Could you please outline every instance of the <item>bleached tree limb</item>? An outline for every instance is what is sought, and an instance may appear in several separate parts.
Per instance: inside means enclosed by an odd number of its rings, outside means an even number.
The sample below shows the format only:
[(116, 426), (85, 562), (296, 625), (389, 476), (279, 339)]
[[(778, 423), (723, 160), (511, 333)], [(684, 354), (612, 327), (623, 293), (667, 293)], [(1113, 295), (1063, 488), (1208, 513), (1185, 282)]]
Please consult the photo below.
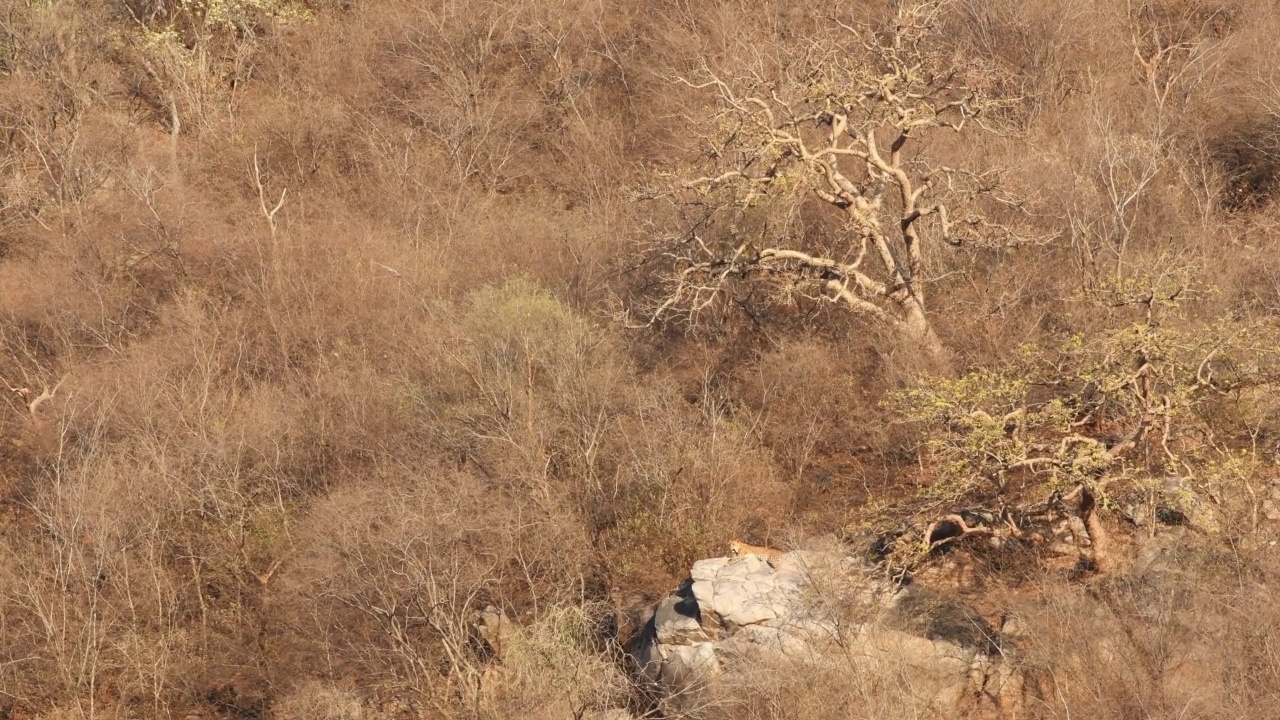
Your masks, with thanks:
[(42, 392), (38, 396), (29, 388), (12, 385), (8, 380), (0, 377), (6, 389), (18, 396), (24, 404), (28, 412), (29, 420), (34, 427), (42, 424), (38, 411), (41, 405), (54, 398), (65, 380), (65, 377), (60, 379), (51, 389), (46, 385), (42, 388)]
[(771, 224), (758, 237), (747, 240), (700, 220), (699, 225), (654, 243), (649, 252), (666, 268), (665, 287), (646, 310), (640, 327), (677, 316), (695, 324), (700, 315), (737, 297), (743, 282), (772, 287), (767, 297), (784, 304), (798, 297), (825, 299), (893, 329), (939, 357), (946, 352), (934, 332), (926, 304), (926, 244), (935, 240), (954, 246), (966, 244), (965, 231), (997, 236), (1000, 243), (1017, 242), (1018, 232), (976, 212), (955, 218), (949, 205), (997, 194), (988, 174), (959, 171), (929, 162), (920, 154), (921, 140), (937, 130), (964, 131), (969, 121), (1002, 105), (984, 90), (989, 79), (986, 69), (953, 67), (954, 57), (940, 53), (936, 25), (943, 0), (905, 1), (885, 34), (836, 21), (832, 32), (805, 48), (798, 63), (765, 80), (756, 74), (729, 75), (704, 64), (698, 77), (677, 77), (675, 82), (710, 95), (714, 110), (706, 120), (708, 153), (700, 169), (647, 194), (650, 199), (664, 198), (676, 208), (697, 207), (717, 217), (787, 208), (788, 215), (797, 216), (811, 197), (838, 211), (844, 222), (839, 235), (820, 245), (789, 231), (789, 221)]

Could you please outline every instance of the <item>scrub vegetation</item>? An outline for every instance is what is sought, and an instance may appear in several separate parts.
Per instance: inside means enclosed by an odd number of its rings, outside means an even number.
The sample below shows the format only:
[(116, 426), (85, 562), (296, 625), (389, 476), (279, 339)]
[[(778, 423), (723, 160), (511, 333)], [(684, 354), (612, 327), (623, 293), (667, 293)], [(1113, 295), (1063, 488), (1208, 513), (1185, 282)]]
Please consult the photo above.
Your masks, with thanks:
[[(1268, 716), (1280, 695), (1280, 611), (1274, 602), (1280, 487), (1280, 8), (1263, 0), (8, 0), (0, 16), (0, 718), (564, 718), (614, 706), (644, 713), (621, 650), (637, 625), (633, 609), (670, 591), (697, 559), (726, 554), (731, 539), (784, 548), (826, 534), (865, 554), (875, 538), (900, 538), (885, 566), (902, 577), (962, 560), (973, 572), (936, 583), (995, 619), (1014, 612), (1023, 628), (1017, 655), (1043, 680), (1027, 710), (1048, 718), (1231, 718)], [(804, 690), (813, 678), (775, 678), (746, 692), (733, 717), (828, 717), (832, 700)], [(1091, 541), (1087, 555), (1065, 565), (1017, 523), (1048, 507), (1068, 507)], [(965, 507), (1013, 522), (1000, 551), (969, 540), (970, 518), (937, 541), (938, 524)], [(892, 703), (893, 689), (857, 686), (844, 706), (850, 718)], [(476, 629), (490, 605), (514, 628), (500, 642)]]

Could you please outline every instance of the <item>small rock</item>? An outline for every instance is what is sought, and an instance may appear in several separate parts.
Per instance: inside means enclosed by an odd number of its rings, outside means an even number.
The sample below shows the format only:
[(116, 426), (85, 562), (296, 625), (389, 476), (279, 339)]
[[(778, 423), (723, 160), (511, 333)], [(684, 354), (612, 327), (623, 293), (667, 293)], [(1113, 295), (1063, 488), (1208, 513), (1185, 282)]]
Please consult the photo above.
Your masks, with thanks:
[(515, 630), (514, 624), (501, 609), (493, 605), (487, 605), (484, 609), (474, 614), (473, 624), (481, 638), (488, 644), (495, 656), (501, 657)]
[(1003, 617), (1001, 625), (1000, 632), (1004, 635), (1011, 638), (1020, 638), (1026, 636), (1027, 630), (1023, 621), (1016, 615), (1008, 614)]

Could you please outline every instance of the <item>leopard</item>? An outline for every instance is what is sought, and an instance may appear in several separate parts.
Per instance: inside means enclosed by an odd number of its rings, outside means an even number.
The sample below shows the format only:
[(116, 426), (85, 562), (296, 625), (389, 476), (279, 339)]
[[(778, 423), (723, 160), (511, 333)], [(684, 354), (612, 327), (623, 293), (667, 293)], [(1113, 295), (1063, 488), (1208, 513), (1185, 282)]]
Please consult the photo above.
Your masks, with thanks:
[(754, 555), (764, 560), (772, 567), (777, 567), (777, 561), (785, 555), (787, 552), (767, 547), (753, 546), (745, 543), (739, 540), (733, 540), (729, 545), (729, 555), (732, 561), (747, 555)]

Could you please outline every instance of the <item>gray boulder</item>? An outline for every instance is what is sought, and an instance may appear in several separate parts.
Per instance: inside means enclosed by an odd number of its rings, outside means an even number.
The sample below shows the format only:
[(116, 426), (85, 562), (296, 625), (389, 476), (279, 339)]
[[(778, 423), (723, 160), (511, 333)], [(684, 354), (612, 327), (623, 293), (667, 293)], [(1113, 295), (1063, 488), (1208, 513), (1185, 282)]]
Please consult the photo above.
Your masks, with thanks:
[(771, 564), (753, 555), (696, 561), (689, 579), (659, 603), (647, 628), (636, 637), (630, 651), (643, 683), (670, 716), (746, 701), (743, 696), (779, 679), (831, 677), (838, 683), (875, 686), (877, 676), (903, 693), (902, 716), (923, 711), (963, 712), (970, 716), (1014, 716), (1022, 693), (1022, 678), (1004, 658), (999, 637), (977, 613), (934, 593), (896, 585), (867, 571), (860, 562), (835, 550), (790, 552)]

